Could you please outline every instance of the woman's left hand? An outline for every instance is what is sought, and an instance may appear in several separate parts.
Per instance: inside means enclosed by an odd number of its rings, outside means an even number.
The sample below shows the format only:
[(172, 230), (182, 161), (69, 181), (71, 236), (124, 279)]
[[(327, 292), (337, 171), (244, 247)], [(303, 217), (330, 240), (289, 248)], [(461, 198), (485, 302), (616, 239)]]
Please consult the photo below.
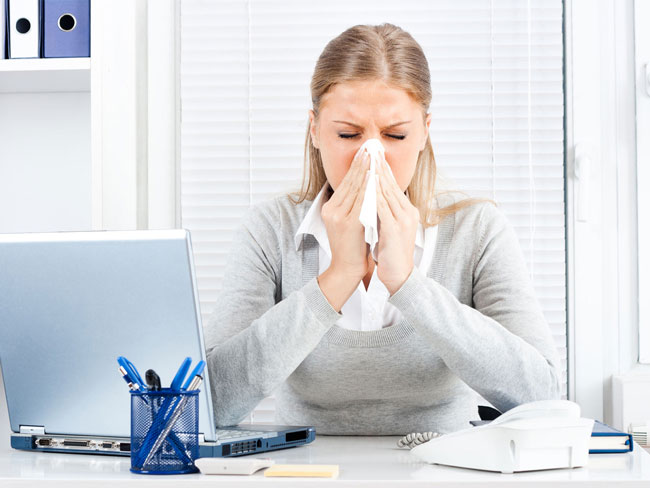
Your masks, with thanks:
[(399, 187), (388, 167), (388, 163), (383, 159), (377, 166), (378, 181), (377, 188), (377, 209), (379, 220), (379, 230), (377, 258), (377, 274), (392, 296), (401, 287), (413, 270), (413, 258), (416, 234), (420, 217), (419, 211), (409, 200)]

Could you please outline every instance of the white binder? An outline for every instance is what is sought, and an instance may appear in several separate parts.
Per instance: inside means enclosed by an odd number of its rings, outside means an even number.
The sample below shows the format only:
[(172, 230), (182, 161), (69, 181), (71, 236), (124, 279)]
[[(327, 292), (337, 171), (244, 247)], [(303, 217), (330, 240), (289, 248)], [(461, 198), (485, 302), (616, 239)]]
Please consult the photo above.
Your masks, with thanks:
[(9, 0), (8, 6), (9, 10), (9, 58), (39, 58), (40, 34), (39, 9), (39, 0)]

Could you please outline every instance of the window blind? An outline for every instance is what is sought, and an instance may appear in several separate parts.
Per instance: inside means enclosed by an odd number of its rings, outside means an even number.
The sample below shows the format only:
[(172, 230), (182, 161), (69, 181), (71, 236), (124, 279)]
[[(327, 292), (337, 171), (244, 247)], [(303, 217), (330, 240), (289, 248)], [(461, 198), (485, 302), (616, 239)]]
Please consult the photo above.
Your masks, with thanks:
[[(249, 206), (280, 193), (297, 189), (302, 176), (304, 142), (310, 98), (309, 84), (317, 58), (327, 42), (352, 25), (390, 22), (404, 28), (421, 44), (429, 62), (433, 88), (431, 136), (441, 185), (494, 199), (516, 229), (539, 300), (563, 360), (563, 383), (566, 392), (566, 309), (565, 260), (562, 0), (475, 0), (399, 1), (376, 0), (313, 2), (282, 0), (215, 1), (181, 0), (181, 204), (182, 226), (192, 231), (202, 312), (206, 318), (214, 303), (232, 235)], [(252, 420), (272, 420), (273, 399), (261, 403)]]

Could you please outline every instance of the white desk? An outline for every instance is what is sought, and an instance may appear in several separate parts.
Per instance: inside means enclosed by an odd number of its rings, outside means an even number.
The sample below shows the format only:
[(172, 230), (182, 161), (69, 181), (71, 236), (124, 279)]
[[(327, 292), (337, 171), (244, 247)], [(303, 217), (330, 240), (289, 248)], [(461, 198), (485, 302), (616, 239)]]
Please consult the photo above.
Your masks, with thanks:
[(505, 485), (509, 488), (551, 486), (555, 488), (581, 486), (595, 486), (623, 488), (650, 487), (650, 453), (636, 445), (633, 453), (590, 455), (589, 467), (581, 468), (510, 474), (490, 473), (421, 463), (407, 451), (396, 448), (397, 437), (336, 437), (320, 436), (308, 446), (263, 454), (281, 463), (339, 464), (340, 469), (339, 479), (299, 478), (265, 478), (262, 471), (250, 476), (207, 476), (199, 474), (166, 476), (140, 475), (129, 473), (130, 459), (126, 458), (86, 455), (23, 452), (0, 447), (0, 487), (7, 488), (17, 486), (35, 486), (43, 484), (55, 487), (91, 486), (98, 488), (118, 485), (127, 486), (164, 485), (177, 487), (218, 486), (300, 486), (310, 483), (327, 483), (342, 487), (431, 485), (461, 487), (498, 486)]
[(408, 485), (471, 488), (487, 485), (498, 486), (506, 483), (508, 488), (551, 486), (555, 488), (589, 486), (625, 488), (650, 487), (650, 454), (636, 444), (633, 453), (590, 455), (590, 466), (583, 468), (523, 473), (509, 475), (425, 464), (416, 459), (410, 452), (396, 447), (397, 437), (339, 437), (317, 436), (316, 440), (307, 446), (262, 454), (260, 457), (269, 457), (282, 464), (304, 463), (319, 464), (337, 464), (341, 467), (339, 479), (299, 478), (265, 478), (262, 471), (250, 476), (205, 476), (200, 474), (168, 476), (137, 475), (130, 472), (130, 458), (108, 456), (40, 453), (19, 451), (9, 448), (9, 427), (0, 372), (0, 488), (46, 485), (56, 487), (92, 486), (96, 488), (120, 486), (215, 486), (220, 487), (261, 485), (270, 487), (301, 486), (307, 483), (329, 483), (341, 487), (375, 486), (390, 487), (402, 487)]

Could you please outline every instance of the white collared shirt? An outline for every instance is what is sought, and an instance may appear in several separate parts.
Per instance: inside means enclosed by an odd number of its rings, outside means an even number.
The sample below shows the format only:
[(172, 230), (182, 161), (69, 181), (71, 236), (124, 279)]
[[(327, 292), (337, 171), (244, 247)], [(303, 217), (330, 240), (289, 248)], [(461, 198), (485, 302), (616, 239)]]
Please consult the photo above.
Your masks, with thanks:
[[(341, 309), (342, 317), (337, 321), (337, 325), (347, 329), (363, 331), (376, 330), (393, 325), (401, 320), (402, 315), (398, 309), (388, 302), (390, 294), (384, 285), (377, 276), (377, 270), (375, 266), (367, 291), (362, 280), (357, 288)], [(310, 234), (316, 239), (319, 245), (319, 274), (323, 273), (331, 264), (331, 252), (326, 229), (321, 213), (327, 183), (317, 195), (294, 236), (296, 248), (298, 250), (304, 234)], [(416, 234), (414, 253), (414, 264), (425, 276), (432, 260), (437, 238), (437, 226), (431, 226), (424, 229), (420, 222)]]

